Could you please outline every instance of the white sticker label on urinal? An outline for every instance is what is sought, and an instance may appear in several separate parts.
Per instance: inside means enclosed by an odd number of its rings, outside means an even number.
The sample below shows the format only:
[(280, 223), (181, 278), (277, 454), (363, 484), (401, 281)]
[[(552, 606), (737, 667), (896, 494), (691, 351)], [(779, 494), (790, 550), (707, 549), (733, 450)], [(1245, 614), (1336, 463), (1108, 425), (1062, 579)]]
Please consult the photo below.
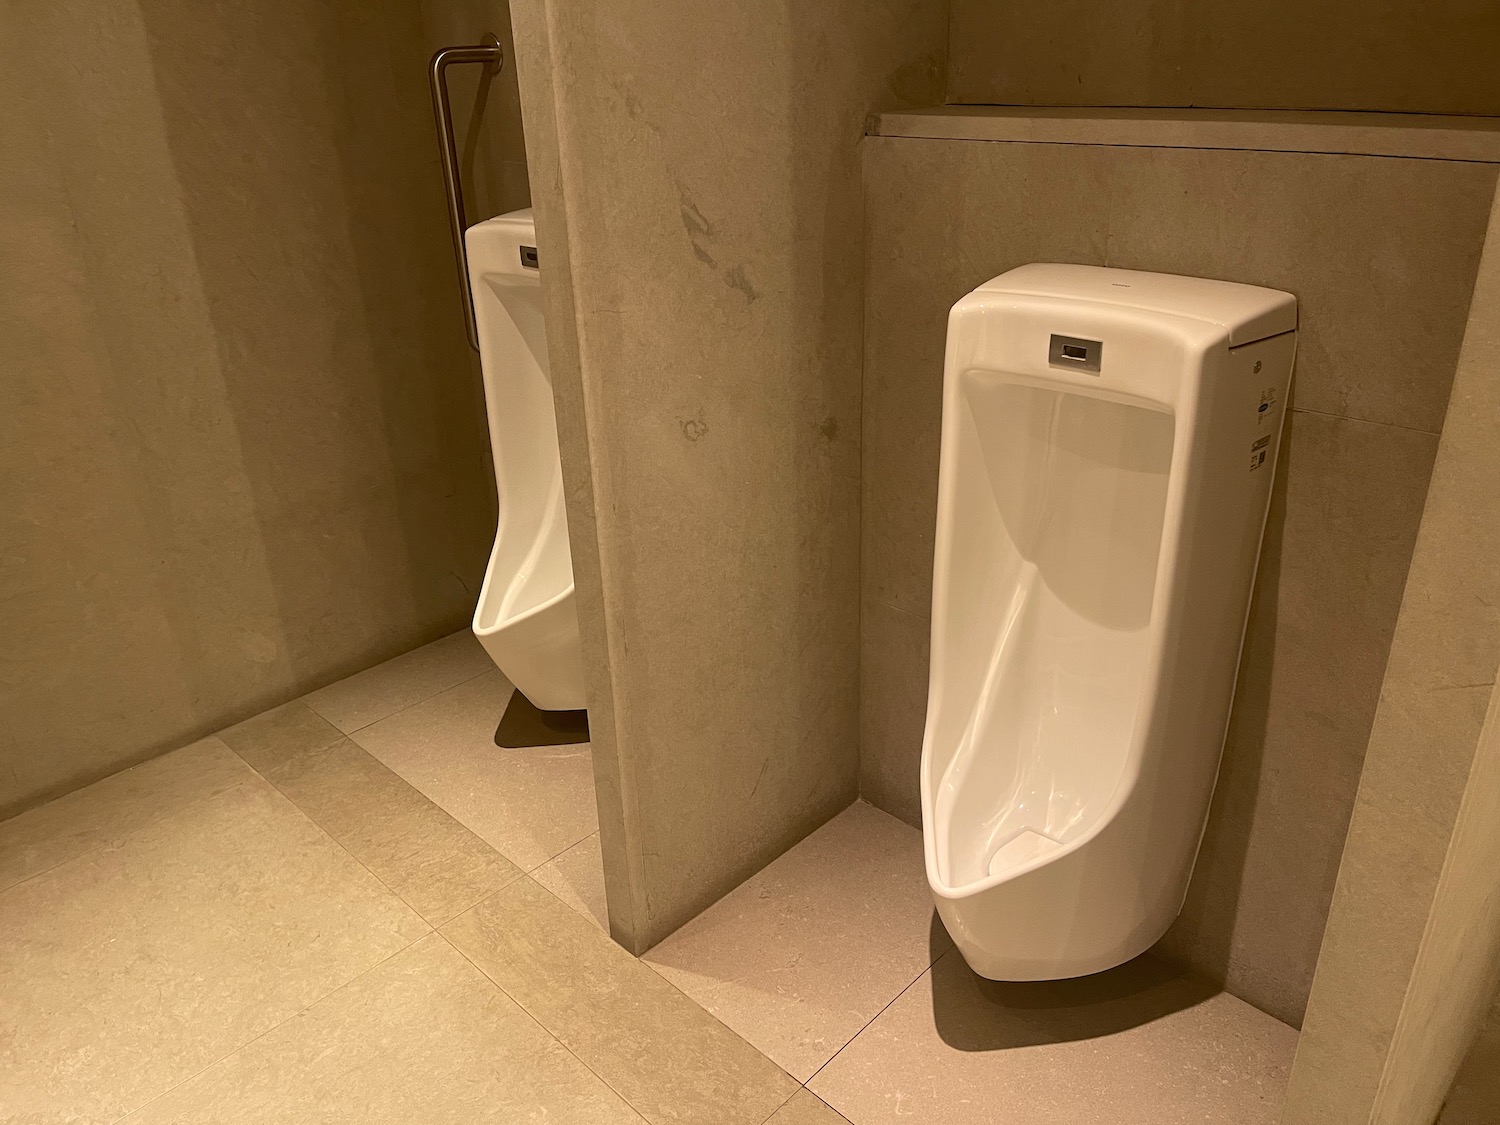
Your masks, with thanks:
[(1250, 471), (1255, 471), (1264, 465), (1267, 458), (1270, 435), (1263, 435), (1252, 443), (1251, 450)]
[(1273, 386), (1266, 389), (1262, 392), (1257, 410), (1257, 425), (1263, 424), (1274, 414), (1277, 403), (1277, 389)]

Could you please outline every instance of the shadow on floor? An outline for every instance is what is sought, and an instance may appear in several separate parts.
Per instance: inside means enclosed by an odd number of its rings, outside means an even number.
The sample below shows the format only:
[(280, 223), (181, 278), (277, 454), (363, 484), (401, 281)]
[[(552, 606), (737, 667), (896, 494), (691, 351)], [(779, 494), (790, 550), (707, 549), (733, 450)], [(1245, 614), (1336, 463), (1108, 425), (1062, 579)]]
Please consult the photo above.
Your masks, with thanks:
[(989, 981), (972, 972), (957, 950), (951, 948), (936, 913), (932, 920), (932, 949), (949, 948), (932, 967), (932, 998), (935, 1027), (945, 1043), (958, 1050), (981, 1052), (1091, 1039), (1117, 1034), (1198, 1005), (1221, 991), (1211, 982), (1146, 954), (1111, 971), (1063, 981), (1017, 983)]

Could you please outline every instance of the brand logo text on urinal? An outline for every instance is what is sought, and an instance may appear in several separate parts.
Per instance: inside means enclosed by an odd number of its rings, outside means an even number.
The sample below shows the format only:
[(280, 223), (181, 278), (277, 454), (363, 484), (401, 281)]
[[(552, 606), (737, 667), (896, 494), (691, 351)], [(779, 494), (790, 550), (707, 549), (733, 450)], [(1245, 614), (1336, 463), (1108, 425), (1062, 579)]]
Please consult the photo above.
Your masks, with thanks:
[(1048, 361), (1051, 366), (1074, 369), (1097, 374), (1101, 371), (1102, 341), (1052, 334), (1050, 338)]

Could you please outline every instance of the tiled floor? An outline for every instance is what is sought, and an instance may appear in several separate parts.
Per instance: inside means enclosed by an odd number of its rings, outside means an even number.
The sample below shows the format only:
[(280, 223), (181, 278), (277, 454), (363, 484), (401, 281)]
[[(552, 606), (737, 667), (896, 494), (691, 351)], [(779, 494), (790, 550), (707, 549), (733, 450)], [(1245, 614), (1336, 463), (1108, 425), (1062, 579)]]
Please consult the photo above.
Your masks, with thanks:
[(647, 954), (647, 962), (803, 1083), (807, 1081), (933, 963), (951, 944), (935, 920), (925, 881), (920, 835), (904, 823), (864, 803), (857, 803)]
[(931, 916), (916, 830), (858, 803), (639, 961), (608, 940), (588, 749), (497, 750), (491, 736), (510, 689), (468, 634), (457, 634), (0, 825), (0, 1123), (512, 1122), (743, 1125), (877, 1125), (881, 1123), (1271, 1123), (1296, 1036), (1279, 1022), (1148, 959), (1089, 981), (1047, 986), (996, 986), (972, 976)]

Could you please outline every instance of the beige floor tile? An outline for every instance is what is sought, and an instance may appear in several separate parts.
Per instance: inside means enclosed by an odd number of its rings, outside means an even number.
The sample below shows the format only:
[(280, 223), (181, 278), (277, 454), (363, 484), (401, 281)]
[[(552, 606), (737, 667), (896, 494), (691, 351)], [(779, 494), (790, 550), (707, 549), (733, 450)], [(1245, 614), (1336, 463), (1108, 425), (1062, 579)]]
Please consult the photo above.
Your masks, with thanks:
[(778, 1067), (530, 878), (517, 881), (446, 926), (441, 932), (514, 999), (654, 1124), (712, 1122), (716, 1125), (760, 1125), (797, 1090), (796, 1083)]
[(260, 773), (265, 774), (301, 753), (332, 745), (343, 737), (342, 733), (309, 708), (304, 702), (297, 700), (259, 715), (220, 732), (218, 737), (236, 753)]
[(211, 796), (254, 777), (249, 768), (218, 739), (209, 738), (144, 763), (0, 823), (0, 891), (43, 871), (103, 847), (114, 845), (126, 836), (181, 809), (186, 804)]
[(498, 748), (493, 742), (495, 729), (513, 689), (497, 670), (476, 678), (355, 733), (354, 740), (518, 866), (529, 872), (598, 830), (589, 747)]
[(448, 689), (496, 668), (471, 630), (465, 629), (305, 696), (305, 701), (314, 711), (347, 735)]
[(432, 925), (447, 921), (522, 874), (519, 869), (347, 737), (331, 746), (301, 752), (265, 774), (268, 780)]
[(561, 900), (595, 923), (601, 930), (608, 932), (608, 918), (599, 834), (596, 832), (533, 872), (532, 876)]
[(1237, 999), (1148, 957), (1101, 976), (1051, 984), (1002, 985), (977, 979), (956, 951), (948, 953), (812, 1080), (808, 1087), (857, 1125), (920, 1121), (959, 1125), (1036, 1125), (1040, 1122), (1097, 1122), (1112, 1125), (1255, 1125), (1275, 1123), (1296, 1040), (1295, 1030)]
[(804, 1082), (951, 945), (934, 914), (925, 878), (920, 831), (859, 801), (649, 952), (646, 961), (793, 1075)]
[(277, 1125), (332, 1122), (366, 1125), (543, 1125), (639, 1125), (642, 1118), (438, 935), (431, 935), (128, 1118), (130, 1125)]
[(14, 1120), (111, 1122), (267, 1030), (422, 936), (430, 928), (268, 784), (251, 775), (245, 782), (154, 820), (118, 843), (49, 870), (0, 894), (0, 1103)]
[(850, 1125), (845, 1118), (804, 1087), (799, 1091), (767, 1121), (766, 1125)]

